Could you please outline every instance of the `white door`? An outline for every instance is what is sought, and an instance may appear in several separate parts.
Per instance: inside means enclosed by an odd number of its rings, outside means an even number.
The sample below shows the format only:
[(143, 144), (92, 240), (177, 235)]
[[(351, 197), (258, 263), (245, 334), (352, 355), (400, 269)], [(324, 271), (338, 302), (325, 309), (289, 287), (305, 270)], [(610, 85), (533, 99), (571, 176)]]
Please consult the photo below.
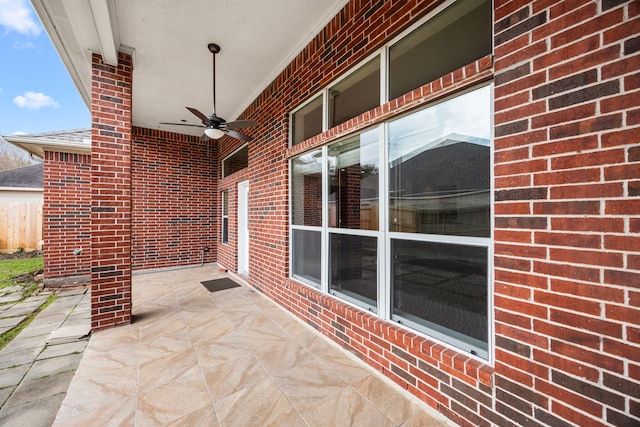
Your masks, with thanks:
[(249, 243), (248, 220), (249, 181), (243, 181), (238, 184), (238, 256), (238, 273), (248, 276), (249, 272)]

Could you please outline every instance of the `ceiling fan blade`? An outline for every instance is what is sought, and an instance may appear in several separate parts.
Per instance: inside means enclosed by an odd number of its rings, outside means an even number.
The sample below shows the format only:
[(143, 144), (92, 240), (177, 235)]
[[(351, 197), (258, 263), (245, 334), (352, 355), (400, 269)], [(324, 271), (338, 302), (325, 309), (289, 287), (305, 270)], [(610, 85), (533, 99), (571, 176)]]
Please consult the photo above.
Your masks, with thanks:
[(183, 123), (175, 123), (163, 122), (158, 123), (163, 125), (180, 126), (186, 126), (202, 128), (202, 125), (191, 124)]
[(238, 121), (226, 122), (226, 127), (229, 129), (235, 129), (242, 128), (253, 127), (257, 126), (257, 122), (256, 122), (252, 120), (236, 120)]
[(203, 124), (207, 127), (211, 126), (211, 124), (209, 120), (209, 118), (199, 111), (197, 109), (189, 107), (185, 107), (185, 108), (201, 120)]
[(226, 129), (223, 129), (223, 132), (230, 136), (240, 140), (247, 141), (251, 141), (252, 139), (251, 137), (235, 131)]

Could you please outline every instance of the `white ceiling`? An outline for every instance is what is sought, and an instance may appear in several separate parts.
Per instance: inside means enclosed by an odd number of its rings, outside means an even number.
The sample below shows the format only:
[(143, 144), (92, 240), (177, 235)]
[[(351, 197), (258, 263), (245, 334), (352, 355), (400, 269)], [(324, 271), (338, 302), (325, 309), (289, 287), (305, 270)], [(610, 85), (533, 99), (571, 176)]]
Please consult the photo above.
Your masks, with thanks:
[(134, 57), (133, 94), (133, 125), (199, 135), (203, 131), (197, 128), (165, 126), (158, 123), (187, 121), (197, 125), (200, 121), (183, 107), (190, 105), (208, 115), (212, 112), (212, 56), (206, 45), (212, 42), (219, 44), (222, 50), (216, 57), (216, 113), (228, 121), (235, 119), (349, 0), (134, 0), (31, 0), (34, 6), (83, 97), (88, 105), (91, 85), (91, 52), (99, 52), (107, 59), (115, 49), (132, 52)]

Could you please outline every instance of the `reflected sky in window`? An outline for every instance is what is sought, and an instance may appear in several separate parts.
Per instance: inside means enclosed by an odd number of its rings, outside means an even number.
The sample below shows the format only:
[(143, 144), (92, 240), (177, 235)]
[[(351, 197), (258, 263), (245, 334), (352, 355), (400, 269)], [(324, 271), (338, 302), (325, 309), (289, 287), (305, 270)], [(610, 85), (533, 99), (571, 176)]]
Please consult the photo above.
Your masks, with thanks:
[(399, 159), (405, 160), (440, 144), (446, 144), (448, 140), (460, 141), (488, 146), (491, 139), (491, 115), (487, 113), (491, 110), (491, 85), (487, 85), (458, 97), (442, 102), (389, 123), (389, 161), (393, 162)]

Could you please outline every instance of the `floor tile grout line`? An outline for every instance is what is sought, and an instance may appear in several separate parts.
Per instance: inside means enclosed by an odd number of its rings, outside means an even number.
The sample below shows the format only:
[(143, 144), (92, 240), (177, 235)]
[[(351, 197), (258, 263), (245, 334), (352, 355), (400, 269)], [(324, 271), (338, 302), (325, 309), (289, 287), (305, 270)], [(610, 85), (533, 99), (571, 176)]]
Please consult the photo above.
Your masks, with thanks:
[(215, 403), (205, 377), (200, 359), (195, 349), (192, 339), (191, 329), (188, 324), (186, 320), (184, 315), (184, 311), (182, 308), (182, 304), (178, 296), (174, 290), (174, 295), (181, 309), (181, 316), (184, 322), (187, 329), (190, 345), (191, 343), (191, 348), (195, 355), (201, 377), (207, 391), (207, 395), (209, 396), (209, 402), (214, 415), (219, 426), (222, 424), (215, 409)]

